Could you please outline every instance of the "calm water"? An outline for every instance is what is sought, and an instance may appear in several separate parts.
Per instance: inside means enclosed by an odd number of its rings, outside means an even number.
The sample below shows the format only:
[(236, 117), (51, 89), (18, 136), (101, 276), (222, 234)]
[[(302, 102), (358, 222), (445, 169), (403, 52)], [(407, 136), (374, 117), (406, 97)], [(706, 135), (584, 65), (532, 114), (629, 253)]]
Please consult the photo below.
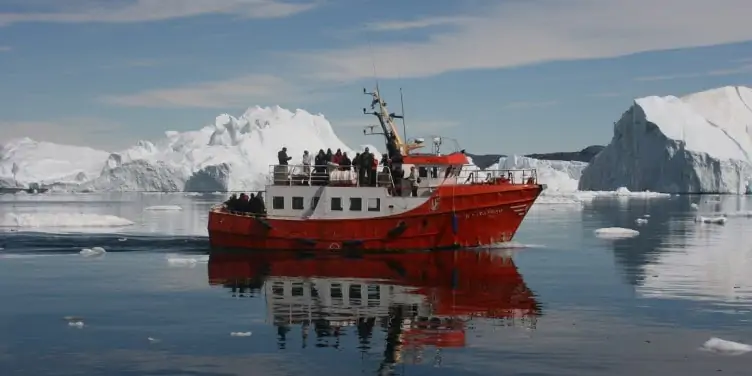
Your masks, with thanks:
[[(749, 374), (749, 355), (727, 356), (698, 350), (711, 336), (752, 344), (752, 218), (730, 217), (726, 225), (696, 224), (690, 204), (701, 197), (599, 199), (582, 204), (540, 205), (531, 211), (516, 238), (520, 248), (382, 256), (286, 255), (258, 254), (252, 257), (233, 254), (207, 256), (206, 210), (222, 196), (148, 195), (92, 195), (0, 196), (0, 225), (21, 224), (32, 227), (0, 228), (0, 375), (481, 375), (664, 375)], [(752, 200), (726, 197), (701, 205), (700, 212), (737, 212), (752, 209)], [(93, 229), (91, 215), (85, 223), (71, 223), (82, 214), (113, 215), (136, 222), (130, 227)], [(618, 226), (639, 229), (639, 237), (608, 241), (594, 237), (593, 229)], [(100, 257), (83, 257), (80, 249), (100, 246), (108, 251)], [(155, 205), (179, 205), (183, 211), (144, 210)], [(70, 326), (66, 316), (80, 317), (84, 327)], [(635, 219), (649, 213), (649, 223), (637, 227)]]

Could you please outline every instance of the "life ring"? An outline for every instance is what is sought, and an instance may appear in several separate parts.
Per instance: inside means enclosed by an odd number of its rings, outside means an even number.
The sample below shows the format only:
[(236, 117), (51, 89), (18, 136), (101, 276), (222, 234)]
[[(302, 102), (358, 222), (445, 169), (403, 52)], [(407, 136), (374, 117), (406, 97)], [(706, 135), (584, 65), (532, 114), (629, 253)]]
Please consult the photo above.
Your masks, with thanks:
[(330, 250), (337, 250), (341, 249), (341, 246), (337, 243), (331, 243), (329, 247)]

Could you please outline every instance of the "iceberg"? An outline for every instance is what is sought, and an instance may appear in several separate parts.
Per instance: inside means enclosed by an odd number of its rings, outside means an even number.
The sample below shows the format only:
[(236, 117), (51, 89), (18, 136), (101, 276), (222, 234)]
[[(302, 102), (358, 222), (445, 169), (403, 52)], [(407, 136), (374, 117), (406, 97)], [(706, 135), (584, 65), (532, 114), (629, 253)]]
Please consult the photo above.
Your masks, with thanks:
[(735, 87), (729, 86), (696, 93), (679, 98), (674, 96), (659, 97), (651, 96), (637, 99), (615, 124), (611, 142), (590, 163), (583, 171), (577, 187), (581, 190), (613, 190), (623, 186), (632, 191), (648, 191), (674, 193), (720, 193), (743, 194), (750, 192), (750, 179), (752, 175), (752, 89), (745, 87)]
[[(26, 186), (37, 183), (60, 190), (73, 191), (237, 191), (262, 189), (266, 181), (270, 165), (277, 163), (277, 153), (284, 145), (293, 158), (291, 163), (301, 163), (303, 150), (307, 150), (314, 154), (320, 149), (342, 150), (353, 156), (354, 150), (348, 147), (336, 136), (329, 121), (321, 114), (315, 115), (300, 109), (293, 112), (279, 107), (256, 107), (250, 108), (238, 118), (225, 114), (218, 116), (213, 124), (196, 131), (179, 132), (167, 131), (163, 139), (155, 141), (141, 141), (128, 149), (114, 153), (80, 146), (59, 145), (48, 142), (40, 142), (27, 138), (12, 140), (0, 147), (0, 180), (3, 186)], [(369, 145), (376, 156), (380, 157), (376, 149)]]

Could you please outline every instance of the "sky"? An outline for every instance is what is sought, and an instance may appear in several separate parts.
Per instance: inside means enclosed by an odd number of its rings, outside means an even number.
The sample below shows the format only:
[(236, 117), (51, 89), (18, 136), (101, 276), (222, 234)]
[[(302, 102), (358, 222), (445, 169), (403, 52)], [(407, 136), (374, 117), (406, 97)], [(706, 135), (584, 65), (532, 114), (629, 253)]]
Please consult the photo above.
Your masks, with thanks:
[(17, 137), (89, 146), (112, 151), (127, 147), (142, 139), (160, 139), (167, 130), (197, 130), (224, 112), (239, 117), (249, 106), (278, 106), (324, 114), (342, 140), (351, 145), (378, 142), (361, 131), (375, 119), (361, 114), (371, 100), (362, 94), (363, 88), (373, 89), (377, 79), (391, 110), (400, 113), (399, 92), (403, 89), (408, 137), (438, 134), (458, 139), (462, 147), (473, 153), (525, 153), (578, 150), (589, 145), (609, 143), (615, 122), (637, 97), (652, 95), (681, 95), (727, 85), (752, 86), (752, 25), (747, 18), (750, 0), (252, 0), (3, 0), (0, 4), (0, 144)]

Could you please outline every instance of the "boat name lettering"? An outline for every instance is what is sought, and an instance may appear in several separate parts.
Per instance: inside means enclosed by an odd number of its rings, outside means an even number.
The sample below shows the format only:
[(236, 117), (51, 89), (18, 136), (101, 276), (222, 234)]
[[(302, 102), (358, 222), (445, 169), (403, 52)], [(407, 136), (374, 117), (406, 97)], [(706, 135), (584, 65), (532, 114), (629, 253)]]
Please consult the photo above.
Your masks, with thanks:
[(503, 209), (499, 208), (497, 209), (489, 209), (473, 212), (466, 214), (465, 213), (465, 218), (472, 218), (484, 216), (494, 216), (502, 213)]

